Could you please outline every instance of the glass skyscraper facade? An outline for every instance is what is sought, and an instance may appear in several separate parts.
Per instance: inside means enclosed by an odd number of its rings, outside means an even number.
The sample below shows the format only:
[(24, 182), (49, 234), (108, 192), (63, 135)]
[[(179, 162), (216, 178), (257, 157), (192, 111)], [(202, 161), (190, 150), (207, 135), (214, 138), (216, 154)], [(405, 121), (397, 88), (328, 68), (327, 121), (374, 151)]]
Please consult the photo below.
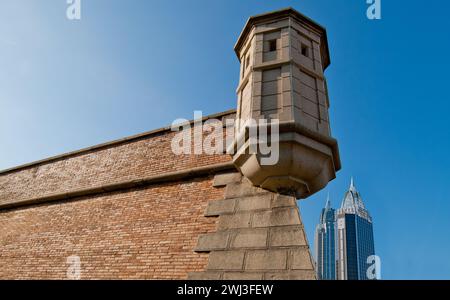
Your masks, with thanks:
[(375, 254), (374, 243), (372, 218), (366, 209), (359, 193), (356, 189), (352, 178), (349, 190), (346, 192), (340, 208), (335, 211), (330, 207), (330, 203), (328, 198), (326, 207), (322, 210), (320, 223), (316, 226), (315, 243), (316, 270), (319, 279), (358, 280), (368, 280), (367, 272), (373, 261), (368, 262), (368, 258)]
[(328, 198), (326, 206), (321, 212), (320, 221), (316, 228), (315, 237), (315, 249), (316, 267), (317, 275), (319, 280), (336, 280), (336, 270), (335, 247), (335, 210), (331, 206)]
[(372, 218), (366, 209), (359, 193), (356, 189), (352, 178), (349, 190), (345, 194), (341, 207), (336, 212), (336, 220), (337, 230), (336, 235), (337, 263), (336, 267), (337, 273), (337, 279), (342, 280), (368, 280), (367, 271), (371, 265), (370, 260), (368, 263), (368, 258), (375, 254), (373, 232)]

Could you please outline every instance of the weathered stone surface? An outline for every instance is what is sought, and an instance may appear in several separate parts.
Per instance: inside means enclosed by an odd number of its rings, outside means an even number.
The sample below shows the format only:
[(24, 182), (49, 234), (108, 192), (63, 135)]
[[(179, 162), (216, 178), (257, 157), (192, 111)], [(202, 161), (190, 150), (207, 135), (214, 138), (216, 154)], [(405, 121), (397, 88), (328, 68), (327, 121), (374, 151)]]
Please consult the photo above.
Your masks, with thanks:
[(314, 269), (309, 251), (310, 250), (306, 247), (298, 249), (292, 251), (292, 269), (299, 270), (312, 270)]
[(208, 270), (241, 270), (243, 267), (244, 257), (245, 251), (214, 251), (209, 254)]
[(200, 252), (204, 252), (214, 250), (221, 250), (226, 248), (227, 246), (228, 239), (229, 235), (227, 232), (218, 232), (216, 233), (204, 234), (199, 237), (197, 245), (195, 251)]
[(221, 278), (221, 273), (219, 272), (193, 272), (188, 274), (188, 279), (191, 280), (220, 280)]
[(234, 182), (238, 182), (241, 180), (242, 176), (241, 174), (236, 172), (237, 173), (229, 173), (216, 175), (214, 178), (213, 186), (216, 187), (220, 187), (225, 186), (230, 183)]
[(285, 270), (287, 265), (287, 250), (254, 250), (247, 253), (246, 264), (246, 270)]
[(284, 207), (296, 207), (296, 201), (295, 197), (282, 195), (276, 194), (278, 195), (275, 195), (272, 201), (272, 206), (273, 208)]
[(236, 199), (236, 210), (239, 211), (248, 211), (252, 210), (269, 209), (271, 205), (271, 201), (273, 196), (271, 193), (266, 193), (266, 194)]
[(237, 228), (246, 228), (250, 227), (251, 223), (251, 214), (249, 213), (235, 213), (237, 214), (229, 215), (222, 215), (219, 219), (218, 230), (232, 229)]
[(315, 272), (312, 270), (304, 270), (300, 271), (278, 272), (271, 272), (265, 273), (265, 279), (268, 280), (315, 280), (316, 278)]
[(241, 229), (237, 231), (231, 245), (234, 248), (259, 248), (267, 246), (267, 242), (268, 230), (264, 228), (262, 229)]
[[(322, 121), (328, 120), (328, 105), (320, 107), (318, 99), (319, 90), (316, 86), (316, 80), (324, 80), (323, 71), (329, 64), (328, 46), (325, 29), (311, 21), (292, 9), (285, 9), (272, 14), (250, 18), (235, 48), (242, 65), (240, 79), (237, 89), (239, 110), (237, 114), (237, 119), (280, 119), (279, 156), (273, 164), (263, 162), (267, 155), (259, 151), (255, 153), (250, 151), (249, 135), (235, 135), (234, 145), (237, 150), (233, 155), (233, 162), (243, 175), (252, 181), (255, 186), (262, 187), (277, 193), (284, 193), (291, 196), (293, 191), (297, 198), (306, 198), (322, 189), (336, 177), (336, 172), (341, 168), (337, 141), (331, 137), (329, 126)], [(284, 28), (276, 24), (282, 14), (286, 22)], [(305, 70), (306, 84), (300, 79), (301, 70)], [(319, 91), (327, 96), (327, 91), (323, 86)], [(241, 124), (237, 124), (237, 131), (242, 132)], [(247, 60), (248, 56), (252, 57), (250, 67)], [(320, 44), (319, 48), (313, 48), (313, 43)], [(270, 31), (266, 30), (269, 22)]]
[(254, 213), (253, 220), (253, 227), (268, 227), (277, 226), (296, 225), (300, 224), (300, 218), (297, 209), (293, 208), (278, 208), (268, 211), (258, 212)]
[(253, 186), (253, 185), (248, 179), (244, 178), (242, 178), (242, 182), (240, 183), (231, 183), (226, 186), (225, 191), (225, 198), (235, 198), (240, 197), (251, 196), (262, 193), (267, 193), (267, 191), (263, 189)]
[(208, 265), (206, 269), (207, 273), (212, 273), (211, 277), (218, 277), (214, 272), (220, 273), (220, 279), (229, 280), (251, 280), (272, 279), (276, 280), (301, 279), (314, 279), (314, 271), (299, 213), (295, 197), (282, 195), (264, 190), (253, 186), (247, 178), (243, 177), (240, 181), (230, 180), (228, 176), (215, 178), (217, 187), (225, 185), (224, 199), (209, 202), (205, 214), (207, 216), (218, 216), (217, 233), (201, 235), (196, 250), (200, 252), (210, 252)]
[(280, 246), (284, 247), (285, 246), (303, 246), (307, 245), (304, 231), (301, 226), (289, 226), (287, 227), (275, 227), (270, 229), (270, 240), (269, 245), (275, 247)]
[(262, 280), (264, 274), (262, 273), (250, 273), (244, 272), (246, 273), (240, 272), (226, 272), (228, 273), (224, 273), (223, 278), (225, 280)]
[(223, 199), (225, 200), (220, 200), (210, 201), (206, 209), (205, 216), (216, 216), (227, 213), (232, 213), (234, 210), (235, 204), (235, 200), (233, 199)]
[[(202, 235), (199, 239), (197, 250), (211, 251), (207, 268), (208, 271), (220, 270), (224, 272), (221, 279), (240, 280), (270, 279), (277, 280), (302, 279), (315, 279), (314, 269), (309, 252), (305, 235), (298, 210), (295, 198), (265, 191), (247, 186), (248, 180), (246, 184), (233, 182), (226, 185), (225, 190), (233, 188), (240, 189), (240, 191), (233, 190), (233, 196), (242, 195), (238, 197), (215, 201), (208, 205), (207, 213), (212, 211), (219, 216), (217, 229), (219, 234), (210, 234)], [(244, 177), (242, 181), (247, 181)]]

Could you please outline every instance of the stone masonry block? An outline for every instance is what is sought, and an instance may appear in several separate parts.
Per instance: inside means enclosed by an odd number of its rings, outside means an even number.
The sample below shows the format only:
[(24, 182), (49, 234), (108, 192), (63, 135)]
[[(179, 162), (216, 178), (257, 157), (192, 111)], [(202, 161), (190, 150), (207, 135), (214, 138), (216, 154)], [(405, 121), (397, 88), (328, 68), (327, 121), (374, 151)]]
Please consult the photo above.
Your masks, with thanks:
[(301, 225), (299, 213), (297, 209), (293, 208), (275, 208), (270, 211), (257, 212), (254, 214), (252, 223), (253, 227), (269, 227), (278, 226), (297, 225)]
[(272, 201), (272, 208), (285, 207), (296, 207), (296, 201), (295, 197), (290, 196), (280, 195), (276, 194)]
[(232, 213), (234, 210), (235, 204), (235, 200), (233, 199), (226, 199), (224, 200), (219, 200), (211, 201), (209, 202), (205, 212), (205, 216), (217, 216), (228, 213)]
[(220, 216), (219, 220), (218, 229), (221, 230), (231, 229), (238, 228), (246, 228), (250, 227), (251, 223), (251, 214), (249, 213), (237, 213), (233, 215), (224, 215)]
[(235, 272), (226, 272), (228, 273), (224, 273), (223, 278), (225, 280), (262, 280), (264, 275), (263, 273), (259, 273)]
[(205, 252), (213, 250), (222, 250), (226, 248), (227, 246), (229, 234), (226, 232), (220, 232), (216, 233), (212, 233), (200, 235), (195, 251), (200, 252)]
[(244, 260), (244, 256), (245, 252), (243, 251), (214, 251), (209, 254), (209, 260), (207, 268), (209, 270), (242, 270)]
[(269, 272), (265, 274), (265, 280), (315, 280), (316, 278), (315, 272), (311, 270), (301, 270), (301, 271), (279, 272)]
[(314, 269), (309, 251), (310, 250), (307, 247), (301, 248), (292, 251), (292, 264), (291, 268), (295, 270), (312, 270)]
[(221, 278), (221, 273), (219, 272), (192, 272), (188, 274), (188, 280), (220, 280)]
[(284, 47), (289, 47), (290, 43), (289, 39), (289, 35), (283, 35), (281, 38), (281, 46)]
[(328, 107), (328, 103), (327, 96), (323, 93), (319, 91), (318, 94), (318, 98), (319, 104), (323, 106)]
[(287, 250), (254, 250), (248, 252), (246, 260), (246, 270), (285, 270), (287, 266)]
[(253, 75), (254, 77), (254, 82), (261, 82), (262, 80), (262, 71), (255, 71)]
[(237, 211), (247, 211), (265, 209), (269, 209), (271, 205), (272, 195), (271, 193), (265, 193), (267, 194), (263, 194), (255, 196), (236, 199), (236, 207)]
[(302, 226), (286, 226), (284, 227), (275, 227), (270, 229), (270, 240), (269, 245), (274, 247), (297, 246), (306, 246), (307, 244), (304, 231)]
[(251, 196), (262, 193), (267, 193), (267, 191), (261, 188), (256, 187), (252, 185), (252, 184), (248, 179), (244, 178), (242, 178), (242, 183), (231, 183), (226, 186), (225, 191), (225, 198), (234, 198), (247, 196)]
[(237, 248), (259, 248), (266, 247), (267, 243), (268, 229), (242, 229), (237, 231), (230, 247)]
[(213, 186), (216, 187), (226, 186), (228, 184), (234, 182), (238, 182), (240, 181), (242, 176), (241, 175), (240, 173), (228, 173), (224, 174), (221, 174), (217, 175), (214, 177)]

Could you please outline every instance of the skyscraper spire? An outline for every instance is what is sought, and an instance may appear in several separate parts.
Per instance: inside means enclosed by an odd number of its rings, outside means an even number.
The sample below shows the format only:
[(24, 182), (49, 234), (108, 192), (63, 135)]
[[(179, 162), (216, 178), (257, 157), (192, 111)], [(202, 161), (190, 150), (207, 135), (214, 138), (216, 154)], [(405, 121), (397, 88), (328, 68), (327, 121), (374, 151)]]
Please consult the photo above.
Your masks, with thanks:
[(328, 209), (331, 207), (330, 196), (329, 192), (328, 191), (326, 204), (325, 208)]
[(367, 215), (367, 218), (370, 218), (360, 195), (355, 186), (353, 177), (351, 177), (351, 180), (349, 189), (345, 194), (344, 198), (341, 205), (341, 209), (349, 209), (353, 210), (358, 213), (363, 213), (361, 214)]

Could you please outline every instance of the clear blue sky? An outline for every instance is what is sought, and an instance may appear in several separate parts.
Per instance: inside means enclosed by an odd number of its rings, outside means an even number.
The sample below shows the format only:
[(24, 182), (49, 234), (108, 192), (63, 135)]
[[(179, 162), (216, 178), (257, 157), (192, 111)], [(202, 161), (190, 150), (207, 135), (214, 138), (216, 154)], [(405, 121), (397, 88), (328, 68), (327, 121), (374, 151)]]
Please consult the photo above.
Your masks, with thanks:
[(417, 1), (382, 1), (382, 21), (370, 21), (365, 17), (366, 0), (238, 1), (188, 0), (168, 1), (82, 0), (82, 21), (68, 21), (65, 14), (66, 0), (0, 0), (0, 169), (6, 168), (170, 124), (176, 117), (192, 118), (194, 109), (209, 114), (234, 108), (236, 104), (235, 89), (237, 85), (239, 66), (233, 51), (233, 46), (248, 16), (288, 6), (292, 6), (328, 28), (332, 64), (327, 71), (331, 105), (330, 111), (333, 134), (339, 140), (343, 169), (326, 190), (300, 203), (310, 243), (313, 243), (313, 231), (328, 191), (335, 207), (339, 205), (352, 175), (374, 219), (376, 250), (382, 261), (382, 276), (386, 279), (450, 279), (450, 205), (449, 201), (450, 163), (449, 87), (450, 20), (450, 3), (441, 0)]

